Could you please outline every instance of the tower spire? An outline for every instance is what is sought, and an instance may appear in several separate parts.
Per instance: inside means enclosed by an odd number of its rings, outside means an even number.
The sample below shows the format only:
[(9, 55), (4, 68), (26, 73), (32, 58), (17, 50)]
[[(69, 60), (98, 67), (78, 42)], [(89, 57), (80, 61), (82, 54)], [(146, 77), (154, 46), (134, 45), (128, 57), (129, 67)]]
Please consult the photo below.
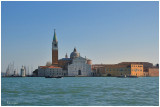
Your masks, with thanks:
[(56, 41), (57, 43), (56, 31), (55, 30), (57, 29), (54, 29), (54, 34), (53, 41)]

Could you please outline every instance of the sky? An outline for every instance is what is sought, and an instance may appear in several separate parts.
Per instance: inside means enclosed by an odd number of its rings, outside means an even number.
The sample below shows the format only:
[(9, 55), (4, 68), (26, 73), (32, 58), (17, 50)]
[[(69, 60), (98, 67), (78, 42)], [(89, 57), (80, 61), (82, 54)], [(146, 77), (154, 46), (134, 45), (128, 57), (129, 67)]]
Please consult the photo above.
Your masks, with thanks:
[(86, 57), (92, 60), (92, 64), (113, 64), (130, 61), (133, 62), (137, 61), (140, 62), (149, 62), (154, 64), (159, 63), (159, 1), (99, 1), (50, 1), (46, 2), (40, 1), (35, 2), (33, 1), (22, 1), (24, 2), (16, 1), (2, 1), (1, 4), (1, 66), (2, 72), (6, 72), (6, 69), (9, 64), (14, 62), (15, 68), (20, 69), (22, 65), (33, 67), (33, 70), (38, 68), (38, 66), (42, 66), (46, 64), (47, 60), (51, 62), (52, 54), (52, 42), (55, 28), (56, 32), (58, 41), (59, 55), (59, 59), (65, 57), (66, 52), (69, 57), (75, 46), (82, 57)]

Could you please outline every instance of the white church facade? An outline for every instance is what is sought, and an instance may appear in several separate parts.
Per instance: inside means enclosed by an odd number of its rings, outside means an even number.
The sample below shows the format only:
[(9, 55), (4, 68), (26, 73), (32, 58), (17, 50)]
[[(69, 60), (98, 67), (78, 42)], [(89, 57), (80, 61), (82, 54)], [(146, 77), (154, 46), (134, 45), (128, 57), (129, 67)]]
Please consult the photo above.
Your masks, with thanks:
[(87, 58), (85, 58), (81, 57), (79, 53), (77, 51), (75, 47), (74, 50), (71, 54), (70, 57), (72, 60), (72, 64), (68, 65), (68, 76), (91, 76), (91, 64), (88, 64)]

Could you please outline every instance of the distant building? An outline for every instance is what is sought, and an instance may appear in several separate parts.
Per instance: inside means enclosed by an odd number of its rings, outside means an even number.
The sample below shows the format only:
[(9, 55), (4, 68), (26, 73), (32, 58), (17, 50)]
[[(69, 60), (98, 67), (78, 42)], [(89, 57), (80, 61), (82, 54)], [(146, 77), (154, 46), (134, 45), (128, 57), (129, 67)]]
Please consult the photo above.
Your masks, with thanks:
[(138, 64), (142, 64), (143, 66), (143, 71), (146, 72), (147, 72), (147, 70), (148, 68), (153, 66), (153, 64), (148, 62), (122, 62), (118, 64), (125, 65)]
[(114, 64), (98, 64), (92, 65), (92, 71), (93, 71), (92, 75), (95, 76), (118, 76), (125, 75), (140, 76), (147, 76), (148, 74), (148, 69), (154, 65), (152, 63), (144, 62), (120, 62), (122, 63)]
[(138, 77), (142, 76), (140, 77), (144, 76), (143, 69), (143, 65), (141, 64), (131, 64), (131, 75), (134, 76), (140, 76)]
[(105, 66), (105, 68), (106, 72), (105, 72), (107, 76), (115, 76), (128, 75), (128, 76), (131, 75), (131, 70), (130, 66), (122, 65), (117, 64), (113, 65), (109, 65)]
[(92, 67), (92, 71), (91, 75), (94, 76), (107, 76), (106, 73), (106, 69), (103, 64), (96, 64), (92, 65), (91, 69)]
[(54, 76), (52, 77), (57, 76), (64, 76), (64, 71), (63, 73), (62, 68), (53, 66), (48, 66), (50, 67), (46, 66), (39, 66), (38, 69), (38, 75), (39, 77), (43, 77), (46, 76), (44, 77), (49, 76)]
[(144, 77), (149, 77), (149, 76), (148, 72), (143, 72), (144, 74), (143, 73)]
[(26, 76), (26, 72), (24, 66), (22, 66), (21, 71), (21, 76), (24, 77)]
[(102, 64), (104, 65), (100, 64), (102, 65), (93, 65), (92, 70), (93, 68), (93, 76), (116, 76), (127, 75), (131, 75), (131, 70), (130, 66), (115, 64)]
[(158, 77), (159, 75), (159, 67), (151, 67), (149, 68), (148, 69), (148, 76), (153, 77)]

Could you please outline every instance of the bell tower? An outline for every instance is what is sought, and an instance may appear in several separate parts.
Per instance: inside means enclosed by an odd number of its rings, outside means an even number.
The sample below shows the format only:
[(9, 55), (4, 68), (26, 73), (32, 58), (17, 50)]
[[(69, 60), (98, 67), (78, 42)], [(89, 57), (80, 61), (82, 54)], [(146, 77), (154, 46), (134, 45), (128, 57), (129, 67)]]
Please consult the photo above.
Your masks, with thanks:
[(52, 43), (52, 65), (58, 66), (58, 43), (55, 30), (54, 28), (54, 35)]

